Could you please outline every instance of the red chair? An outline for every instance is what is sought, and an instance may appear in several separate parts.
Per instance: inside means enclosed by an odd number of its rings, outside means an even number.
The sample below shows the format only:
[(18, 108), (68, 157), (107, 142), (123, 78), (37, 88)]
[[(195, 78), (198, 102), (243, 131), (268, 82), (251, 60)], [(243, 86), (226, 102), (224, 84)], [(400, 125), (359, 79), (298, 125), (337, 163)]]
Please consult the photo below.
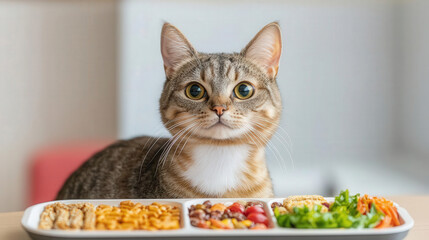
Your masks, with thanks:
[(31, 205), (43, 202), (54, 200), (58, 192), (69, 175), (74, 171), (85, 161), (94, 154), (107, 146), (113, 142), (112, 140), (108, 141), (97, 141), (73, 143), (52, 146), (46, 147), (36, 152), (36, 153), (32, 158), (32, 163), (30, 173), (29, 185), (31, 189), (29, 203)]

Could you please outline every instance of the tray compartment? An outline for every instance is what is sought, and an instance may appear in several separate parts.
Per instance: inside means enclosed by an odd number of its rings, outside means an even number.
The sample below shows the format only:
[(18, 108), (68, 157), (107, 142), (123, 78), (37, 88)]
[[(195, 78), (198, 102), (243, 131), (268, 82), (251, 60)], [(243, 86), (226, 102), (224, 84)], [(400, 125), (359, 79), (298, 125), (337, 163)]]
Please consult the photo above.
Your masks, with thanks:
[[(32, 209), (31, 213), (28, 214), (27, 219), (27, 227), (33, 230), (46, 231), (51, 231), (62, 232), (60, 231), (69, 232), (74, 232), (79, 234), (81, 232), (103, 232), (100, 230), (90, 230), (92, 231), (84, 230), (39, 230), (38, 227), (39, 221), (39, 217), (42, 212), (46, 206), (54, 203), (59, 202), (66, 204), (81, 203), (92, 203), (96, 207), (103, 204), (113, 206), (119, 206), (120, 202), (130, 200), (134, 203), (140, 203), (144, 205), (149, 205), (155, 202), (168, 205), (174, 206), (179, 208), (180, 212), (180, 228), (178, 229), (183, 229), (185, 226), (184, 218), (185, 214), (182, 202), (178, 201), (165, 200), (161, 199), (156, 200), (138, 199), (133, 199), (111, 200), (107, 199), (103, 200), (89, 200), (70, 200), (54, 201), (38, 204), (31, 207)], [(106, 230), (107, 232), (116, 231), (125, 231), (123, 230)], [(178, 231), (176, 230), (157, 230), (160, 231)], [(131, 230), (134, 231), (147, 231), (145, 230)]]
[[(201, 204), (206, 201), (208, 200), (213, 204), (219, 203), (223, 203), (227, 207), (231, 205), (235, 202), (240, 200), (248, 202), (258, 202), (262, 203), (264, 209), (269, 222), (267, 231), (268, 230), (276, 227), (277, 223), (276, 225), (273, 220), (272, 210), (270, 213), (269, 209), (268, 202), (270, 199), (266, 199), (246, 198), (247, 199), (241, 198), (236, 198), (238, 199), (232, 198), (224, 199), (220, 198), (216, 199), (217, 198), (208, 198), (206, 199), (197, 199), (189, 200), (184, 203), (184, 205), (187, 215), (186, 217), (189, 224), (190, 228), (195, 229), (197, 229), (205, 231), (219, 231), (215, 229), (204, 229), (192, 226), (190, 223), (190, 219), (189, 217), (188, 210), (191, 206), (192, 205)], [(232, 229), (228, 230), (224, 230), (227, 231), (261, 231), (261, 230), (239, 229)]]
[[(405, 209), (401, 207), (396, 203), (393, 204), (397, 207), (397, 208), (401, 225), (392, 228), (378, 229), (359, 229), (356, 231), (367, 231), (372, 230), (381, 231), (389, 229), (394, 229), (399, 228), (407, 224), (408, 226), (411, 222), (413, 225), (413, 220)], [(277, 228), (282, 229), (292, 229), (293, 231), (293, 228), (286, 228), (282, 227), (277, 224), (277, 220), (274, 215), (273, 209), (271, 208), (271, 204), (275, 202), (278, 202), (283, 203), (284, 198), (274, 198), (267, 201), (267, 205), (269, 206), (269, 209), (272, 220)], [(334, 202), (335, 198), (333, 197), (325, 197), (326, 200), (330, 203)], [(350, 231), (356, 229), (346, 229)], [(313, 229), (304, 229), (307, 231)], [(326, 229), (318, 229), (321, 230), (328, 230)], [(333, 229), (331, 230), (335, 230), (337, 229)], [(294, 229), (297, 230), (299, 229)]]

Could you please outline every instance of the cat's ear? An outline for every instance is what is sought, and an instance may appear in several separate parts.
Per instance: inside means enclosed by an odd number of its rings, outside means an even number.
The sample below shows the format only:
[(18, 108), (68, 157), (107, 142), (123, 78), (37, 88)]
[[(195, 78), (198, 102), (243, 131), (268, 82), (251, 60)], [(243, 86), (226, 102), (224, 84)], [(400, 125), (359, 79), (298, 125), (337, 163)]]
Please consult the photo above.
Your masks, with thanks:
[(281, 35), (281, 31), (278, 22), (274, 22), (267, 25), (261, 30), (255, 36), (247, 45), (242, 51), (241, 53), (244, 57), (248, 59), (262, 68), (265, 73), (271, 78), (273, 78), (277, 75), (280, 57), (282, 48)]
[(190, 58), (197, 56), (197, 53), (189, 42), (183, 34), (174, 26), (166, 22), (163, 26), (161, 34), (161, 51), (164, 63), (165, 72), (168, 78), (175, 72), (182, 63)]

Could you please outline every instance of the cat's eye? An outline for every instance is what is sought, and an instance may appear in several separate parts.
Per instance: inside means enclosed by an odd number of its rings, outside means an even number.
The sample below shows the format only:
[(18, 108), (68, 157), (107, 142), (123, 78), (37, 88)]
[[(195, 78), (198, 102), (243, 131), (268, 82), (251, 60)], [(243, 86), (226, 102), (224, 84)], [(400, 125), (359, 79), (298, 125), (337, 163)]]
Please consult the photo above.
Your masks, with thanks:
[(234, 95), (238, 98), (242, 100), (248, 99), (249, 98), (253, 95), (254, 91), (254, 87), (250, 83), (244, 82), (243, 82), (239, 84), (234, 88)]
[(189, 98), (193, 100), (198, 100), (203, 98), (205, 94), (205, 90), (203, 86), (200, 84), (195, 82), (190, 84), (185, 88), (185, 95)]

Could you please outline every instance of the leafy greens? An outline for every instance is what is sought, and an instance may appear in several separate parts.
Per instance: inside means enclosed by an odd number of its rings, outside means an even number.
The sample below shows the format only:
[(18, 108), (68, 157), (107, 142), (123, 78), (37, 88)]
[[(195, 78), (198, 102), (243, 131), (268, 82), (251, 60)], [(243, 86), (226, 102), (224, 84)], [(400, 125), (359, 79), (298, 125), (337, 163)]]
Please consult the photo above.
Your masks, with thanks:
[(345, 190), (335, 197), (335, 201), (331, 205), (328, 212), (321, 212), (323, 206), (315, 205), (312, 209), (306, 206), (302, 207), (293, 207), (293, 213), (284, 214), (280, 214), (278, 207), (273, 210), (278, 223), (280, 226), (290, 228), (373, 228), (383, 219), (384, 214), (376, 209), (375, 205), (372, 205), (370, 211), (364, 215), (357, 210), (357, 206), (360, 194), (350, 196), (348, 190)]

